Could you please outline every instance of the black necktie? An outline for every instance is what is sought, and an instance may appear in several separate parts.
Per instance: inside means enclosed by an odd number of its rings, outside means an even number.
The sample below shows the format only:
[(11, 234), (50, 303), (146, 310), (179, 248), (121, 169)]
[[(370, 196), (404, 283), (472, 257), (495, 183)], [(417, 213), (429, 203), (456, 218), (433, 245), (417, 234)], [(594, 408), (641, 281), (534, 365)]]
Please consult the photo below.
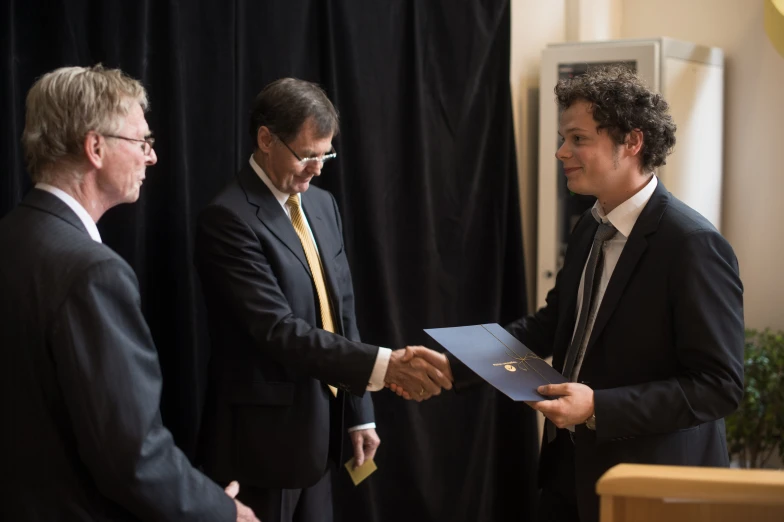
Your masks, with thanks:
[[(562, 373), (569, 381), (575, 381), (577, 377), (575, 370), (576, 363), (584, 357), (589, 338), (588, 325), (592, 325), (593, 319), (597, 313), (596, 298), (601, 277), (603, 261), (603, 244), (613, 237), (617, 231), (613, 225), (601, 223), (595, 234), (591, 251), (585, 269), (582, 301), (576, 329), (567, 353)], [(548, 441), (552, 441), (555, 436), (555, 426), (548, 422)]]
[(589, 338), (588, 325), (592, 323), (588, 318), (596, 315), (596, 308), (595, 303), (602, 271), (603, 259), (603, 244), (615, 235), (616, 229), (610, 224), (601, 223), (598, 228), (594, 237), (592, 247), (585, 270), (582, 301), (576, 329), (566, 357), (562, 373), (566, 378), (574, 381), (577, 376), (573, 374), (577, 361), (581, 359), (584, 354)]

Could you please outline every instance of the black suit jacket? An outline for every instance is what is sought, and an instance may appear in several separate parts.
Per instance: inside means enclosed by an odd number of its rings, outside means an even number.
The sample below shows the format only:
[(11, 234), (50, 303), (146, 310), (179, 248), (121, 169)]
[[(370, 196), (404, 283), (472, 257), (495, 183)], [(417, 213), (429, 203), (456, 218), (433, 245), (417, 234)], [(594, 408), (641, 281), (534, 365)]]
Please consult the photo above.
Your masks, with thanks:
[[(543, 487), (559, 488), (576, 479), (578, 502), (582, 521), (598, 520), (598, 499), (595, 494), (595, 483), (606, 470), (619, 463), (638, 463), (701, 466), (728, 466), (728, 456), (723, 418), (735, 410), (743, 393), (743, 363), (744, 333), (742, 290), (737, 261), (730, 245), (704, 217), (671, 195), (660, 182), (636, 222), (610, 280), (594, 324), (579, 379), (595, 391), (596, 432), (577, 425), (573, 449), (573, 474), (562, 463), (572, 461), (563, 455), (563, 445), (543, 443), (540, 464), (540, 482)], [(598, 224), (588, 211), (581, 217), (570, 238), (563, 267), (542, 309), (507, 326), (508, 330), (541, 357), (553, 356), (553, 367), (561, 372), (575, 326), (578, 287)]]
[(23, 202), (0, 222), (0, 352), (0, 414), (3, 426), (0, 432), (3, 485), (0, 489), (0, 519), (11, 521), (235, 521), (235, 505), (218, 486), (190, 466), (186, 457), (176, 448), (159, 415), (161, 380), (156, 350), (141, 311), (137, 280), (130, 266), (111, 249), (91, 239), (78, 217), (61, 199), (35, 188)]
[[(317, 243), (338, 333), (322, 331), (316, 292), (302, 246), (292, 224), (277, 200), (248, 164), (199, 215), (195, 260), (206, 300), (212, 344), (208, 389), (201, 432), (201, 453), (207, 473), (221, 481), (235, 477), (244, 484), (268, 488), (302, 488), (315, 484), (325, 473), (329, 455), (339, 460), (343, 428), (374, 421), (371, 397), (365, 393), (379, 348), (359, 342), (351, 277), (342, 238), (342, 227), (336, 203), (330, 193), (312, 186), (302, 196), (302, 206)], [(336, 385), (341, 391), (334, 400), (324, 383)]]

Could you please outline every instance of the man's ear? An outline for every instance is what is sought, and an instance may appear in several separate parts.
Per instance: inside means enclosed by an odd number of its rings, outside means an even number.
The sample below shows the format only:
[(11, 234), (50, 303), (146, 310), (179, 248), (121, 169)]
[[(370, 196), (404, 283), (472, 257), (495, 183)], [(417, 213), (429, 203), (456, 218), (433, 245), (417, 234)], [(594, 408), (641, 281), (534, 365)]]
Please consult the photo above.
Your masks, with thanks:
[(637, 156), (640, 152), (644, 142), (644, 136), (643, 132), (639, 129), (634, 129), (627, 134), (623, 147), (628, 157)]
[(106, 154), (106, 141), (102, 136), (93, 131), (89, 131), (85, 138), (84, 137), (83, 149), (88, 162), (95, 168), (101, 168)]
[(268, 153), (272, 144), (274, 137), (268, 127), (261, 125), (257, 132), (257, 148), (264, 152), (264, 153)]

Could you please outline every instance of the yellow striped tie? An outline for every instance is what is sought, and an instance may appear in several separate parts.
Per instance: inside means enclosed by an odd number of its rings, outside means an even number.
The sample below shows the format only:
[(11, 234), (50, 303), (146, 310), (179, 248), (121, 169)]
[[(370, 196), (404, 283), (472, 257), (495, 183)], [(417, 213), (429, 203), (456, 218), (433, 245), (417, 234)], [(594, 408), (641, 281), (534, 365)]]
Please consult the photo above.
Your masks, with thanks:
[[(322, 265), (314, 242), (307, 228), (302, 211), (298, 194), (291, 194), (287, 202), (291, 213), (291, 221), (302, 245), (312, 276), (317, 292), (322, 323), (322, 328), (327, 331), (334, 333), (335, 329), (327, 290)], [(335, 397), (337, 394), (337, 389), (331, 385), (327, 385)]]

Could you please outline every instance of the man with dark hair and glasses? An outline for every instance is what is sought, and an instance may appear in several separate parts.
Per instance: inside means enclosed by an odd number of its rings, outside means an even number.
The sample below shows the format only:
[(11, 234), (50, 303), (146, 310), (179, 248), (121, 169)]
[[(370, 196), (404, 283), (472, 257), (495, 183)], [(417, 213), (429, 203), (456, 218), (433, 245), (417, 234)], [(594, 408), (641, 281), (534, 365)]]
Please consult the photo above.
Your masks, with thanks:
[(428, 351), (432, 364), (419, 358), (409, 361), (405, 349), (393, 350), (361, 343), (355, 315), (354, 296), (337, 204), (331, 194), (309, 184), (314, 176), (320, 175), (323, 163), (338, 156), (331, 143), (338, 130), (338, 114), (322, 89), (310, 82), (285, 77), (268, 85), (257, 95), (250, 119), (250, 135), (255, 149), (249, 161), (200, 215), (194, 256), (206, 299), (212, 343), (210, 375), (201, 433), (202, 456), (206, 472), (220, 483), (237, 477), (243, 485), (240, 497), (266, 522), (322, 522), (332, 520), (330, 468), (347, 460), (341, 457), (343, 434), (349, 433), (357, 466), (373, 456), (380, 442), (375, 430), (372, 401), (366, 391), (380, 390), (388, 383), (396, 383), (420, 401), (451, 387), (451, 376), (444, 355)]
[(231, 484), (225, 492), (193, 467), (162, 424), (159, 409), (162, 382), (156, 349), (141, 310), (138, 282), (130, 265), (102, 242), (96, 223), (109, 208), (138, 200), (146, 168), (158, 162), (145, 114), (147, 95), (142, 85), (120, 71), (99, 66), (60, 68), (41, 77), (28, 92), (23, 140), (29, 173), (36, 187), (0, 223), (0, 415), (4, 421), (0, 436), (4, 481), (0, 503), (0, 521), (33, 521), (258, 522), (250, 509), (234, 500), (237, 484)]

